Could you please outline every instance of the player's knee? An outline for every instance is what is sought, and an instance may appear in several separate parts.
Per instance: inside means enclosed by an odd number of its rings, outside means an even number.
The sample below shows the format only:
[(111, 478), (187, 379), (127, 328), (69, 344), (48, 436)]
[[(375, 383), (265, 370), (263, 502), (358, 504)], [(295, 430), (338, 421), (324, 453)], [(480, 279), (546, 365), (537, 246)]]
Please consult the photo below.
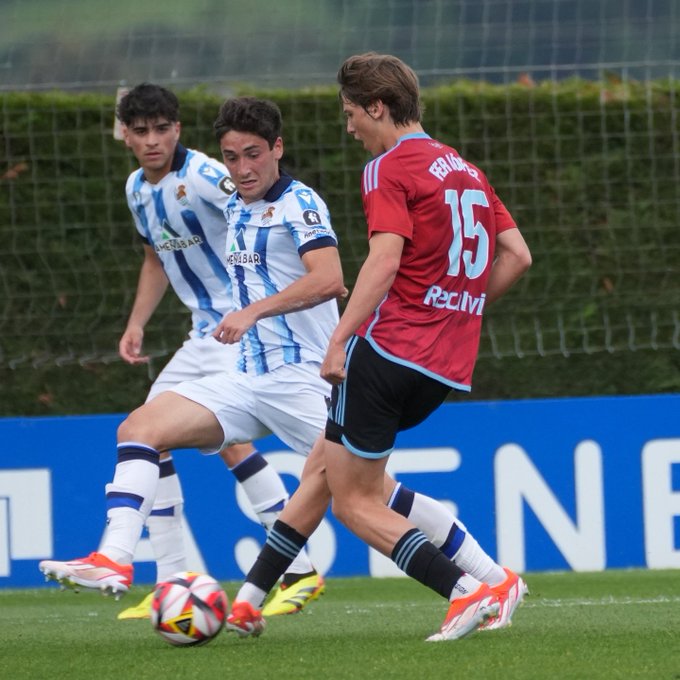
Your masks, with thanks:
[(250, 443), (246, 443), (244, 444), (235, 444), (222, 449), (219, 453), (220, 456), (226, 465), (230, 468), (234, 467), (245, 460), (247, 458), (255, 451), (255, 447)]
[(144, 407), (140, 407), (128, 415), (126, 419), (119, 425), (117, 433), (118, 438), (118, 442), (138, 442), (156, 448), (158, 445), (156, 433), (157, 428), (152, 419), (144, 416)]

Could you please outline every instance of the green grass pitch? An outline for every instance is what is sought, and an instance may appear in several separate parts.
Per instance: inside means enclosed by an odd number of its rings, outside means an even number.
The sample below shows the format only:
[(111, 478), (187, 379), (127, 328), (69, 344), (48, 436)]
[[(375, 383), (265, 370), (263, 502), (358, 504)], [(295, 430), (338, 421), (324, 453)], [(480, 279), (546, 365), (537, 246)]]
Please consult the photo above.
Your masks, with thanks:
[[(239, 680), (334, 679), (380, 680), (389, 678), (422, 679), (458, 678), (462, 680), (571, 678), (580, 680), (649, 678), (655, 680), (680, 680), (680, 571), (625, 570), (583, 574), (565, 573), (527, 574), (530, 592), (509, 629), (478, 633), (457, 642), (425, 643), (425, 638), (439, 627), (447, 605), (427, 589), (407, 579), (328, 579), (326, 594), (298, 615), (269, 618), (266, 632), (258, 639), (240, 639), (232, 633), (223, 633), (204, 647), (174, 648), (153, 632), (148, 620), (117, 621), (116, 614), (148, 592), (140, 585), (119, 602), (92, 592), (61, 592), (55, 587), (25, 590), (0, 590), (0, 677), (10, 679), (167, 680), (234, 678)], [(225, 583), (225, 589), (232, 598), (238, 584)]]

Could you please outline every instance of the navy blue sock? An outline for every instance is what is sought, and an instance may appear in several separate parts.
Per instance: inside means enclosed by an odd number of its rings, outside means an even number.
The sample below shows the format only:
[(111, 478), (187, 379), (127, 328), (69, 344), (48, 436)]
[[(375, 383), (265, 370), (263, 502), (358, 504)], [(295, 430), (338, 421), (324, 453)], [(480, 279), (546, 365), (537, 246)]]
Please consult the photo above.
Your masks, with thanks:
[(277, 519), (268, 535), (265, 543), (253, 566), (246, 577), (246, 581), (256, 586), (265, 592), (269, 592), (288, 568), (292, 562), (305, 545), (308, 539), (283, 522)]
[(401, 570), (411, 577), (435, 591), (448, 600), (456, 583), (464, 573), (461, 569), (451, 562), (447, 556), (434, 546), (420, 530), (414, 528), (405, 533), (397, 542), (393, 550), (391, 558)]

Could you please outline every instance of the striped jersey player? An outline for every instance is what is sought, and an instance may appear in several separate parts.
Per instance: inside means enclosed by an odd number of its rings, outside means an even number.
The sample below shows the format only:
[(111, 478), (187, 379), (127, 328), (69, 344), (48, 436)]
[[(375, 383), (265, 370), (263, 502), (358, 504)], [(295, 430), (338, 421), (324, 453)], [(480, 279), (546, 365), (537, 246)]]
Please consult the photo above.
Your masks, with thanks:
[[(306, 253), (321, 248), (337, 246), (337, 239), (331, 225), (329, 212), (324, 202), (314, 190), (283, 173), (261, 200), (246, 204), (238, 194), (232, 195), (227, 204), (225, 213), (229, 224), (226, 252), (227, 270), (232, 281), (235, 308), (240, 309), (281, 291), (303, 276), (306, 270), (301, 258)], [(285, 364), (308, 362), (322, 363), (329, 337), (338, 320), (337, 302), (330, 300), (301, 312), (295, 311), (262, 319), (241, 338), (240, 370), (257, 375), (269, 372)]]
[(156, 184), (146, 181), (144, 169), (140, 168), (131, 174), (126, 185), (127, 201), (137, 229), (144, 243), (153, 247), (176, 294), (192, 314), (192, 336), (204, 337), (212, 332), (225, 313), (232, 309), (230, 281), (225, 269), (224, 258), (226, 235), (226, 226), (223, 212), (230, 195), (234, 192), (234, 186), (223, 164), (198, 151), (187, 149), (178, 143), (172, 162), (170, 172)]
[[(179, 103), (175, 94), (160, 86), (143, 82), (121, 98), (117, 111), (126, 144), (141, 165), (126, 182), (126, 197), (137, 229), (144, 242), (144, 258), (140, 268), (136, 297), (118, 347), (121, 358), (132, 365), (150, 361), (142, 352), (144, 329), (170, 284), (193, 317), (190, 334), (156, 378), (143, 405), (128, 416), (118, 429), (118, 458), (112, 482), (107, 485), (107, 530), (98, 550), (86, 557), (68, 561), (43, 560), (39, 566), (45, 575), (68, 585), (110, 590), (120, 595), (128, 590), (133, 578), (132, 562), (143, 524), (147, 527), (156, 560), (158, 582), (188, 567), (183, 545), (183, 494), (169, 449), (203, 447), (218, 452), (242, 488), (262, 526), (271, 526), (289, 496), (276, 470), (248, 442), (253, 438), (246, 436), (232, 443), (213, 414), (206, 408), (173, 392), (180, 384), (192, 384), (208, 377), (218, 379), (218, 393), (236, 395), (238, 345), (224, 345), (211, 336), (224, 315), (233, 310), (230, 282), (224, 263), (227, 224), (223, 212), (229, 196), (236, 189), (224, 165), (180, 144)], [(305, 554), (289, 568), (284, 585), (267, 604), (269, 615), (296, 612), (323, 590), (323, 580)], [(151, 592), (140, 603), (121, 611), (118, 618), (149, 618)]]

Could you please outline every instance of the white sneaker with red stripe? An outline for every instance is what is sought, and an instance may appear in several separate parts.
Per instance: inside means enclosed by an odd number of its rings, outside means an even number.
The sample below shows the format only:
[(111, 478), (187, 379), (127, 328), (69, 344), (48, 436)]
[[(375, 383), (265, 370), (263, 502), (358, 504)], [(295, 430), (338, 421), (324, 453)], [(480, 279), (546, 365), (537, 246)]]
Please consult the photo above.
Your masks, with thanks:
[(39, 563), (39, 568), (48, 580), (58, 581), (61, 585), (76, 589), (80, 587), (99, 590), (104, 594), (113, 594), (117, 599), (128, 591), (133, 579), (133, 565), (122, 565), (97, 552), (93, 552), (87, 557), (64, 562), (60, 561), (44, 560)]
[(429, 637), (426, 641), (443, 641), (460, 639), (472, 633), (487, 621), (497, 616), (500, 608), (498, 598), (487, 584), (481, 584), (479, 588), (469, 595), (454, 599), (451, 603), (445, 619), (438, 633)]
[(255, 609), (248, 601), (235, 601), (232, 605), (231, 612), (227, 618), (226, 623), (226, 629), (235, 632), (241, 637), (246, 637), (250, 636), (255, 637), (259, 636), (264, 630), (266, 623), (260, 611)]
[(501, 583), (491, 587), (492, 592), (498, 597), (500, 608), (498, 616), (482, 626), (482, 630), (494, 630), (504, 628), (510, 626), (512, 617), (518, 606), (522, 603), (524, 596), (528, 594), (528, 588), (525, 582), (519, 575), (507, 568), (503, 568), (506, 574), (506, 579)]

